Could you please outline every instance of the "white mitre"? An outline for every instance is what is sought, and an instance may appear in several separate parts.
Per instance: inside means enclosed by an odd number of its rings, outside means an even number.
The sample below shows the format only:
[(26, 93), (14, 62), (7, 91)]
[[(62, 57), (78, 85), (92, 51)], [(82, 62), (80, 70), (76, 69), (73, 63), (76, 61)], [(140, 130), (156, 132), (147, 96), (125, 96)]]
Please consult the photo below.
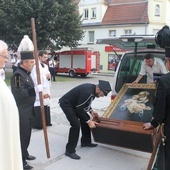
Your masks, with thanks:
[(25, 51), (34, 51), (34, 47), (33, 43), (29, 37), (28, 35), (24, 35), (23, 39), (22, 39), (18, 48), (18, 52)]

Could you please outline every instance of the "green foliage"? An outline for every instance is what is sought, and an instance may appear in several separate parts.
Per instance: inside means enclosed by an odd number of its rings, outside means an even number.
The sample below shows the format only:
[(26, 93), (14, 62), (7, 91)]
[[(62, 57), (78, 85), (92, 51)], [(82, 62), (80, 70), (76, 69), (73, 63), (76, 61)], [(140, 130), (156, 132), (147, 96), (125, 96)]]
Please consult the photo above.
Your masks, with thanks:
[(10, 86), (10, 81), (12, 74), (12, 72), (5, 72), (5, 81), (8, 86)]
[(83, 31), (81, 28), (81, 17), (76, 10), (76, 5), (72, 1), (74, 0), (0, 0), (0, 39), (4, 40), (9, 45), (10, 49), (16, 51), (20, 42), (24, 35), (29, 35), (30, 39), (32, 37), (31, 22), (31, 18), (35, 19), (36, 34), (37, 40), (37, 45), (38, 49), (49, 49), (54, 50), (60, 49), (64, 46), (74, 47), (78, 46), (78, 41), (83, 38)]

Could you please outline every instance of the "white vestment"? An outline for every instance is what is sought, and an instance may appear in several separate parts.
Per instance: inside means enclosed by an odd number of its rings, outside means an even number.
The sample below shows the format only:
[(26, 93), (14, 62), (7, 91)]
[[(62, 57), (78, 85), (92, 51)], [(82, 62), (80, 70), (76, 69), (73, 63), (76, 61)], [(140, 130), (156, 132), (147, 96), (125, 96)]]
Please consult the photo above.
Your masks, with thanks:
[(20, 141), (19, 124), (19, 115), (17, 106), (14, 98), (10, 90), (2, 78), (0, 76), (0, 169), (3, 170), (23, 170), (22, 160), (21, 151)]
[(3, 68), (1, 69), (0, 70), (0, 75), (4, 81), (5, 79), (5, 72)]
[[(52, 95), (50, 93), (50, 89), (51, 81), (47, 79), (47, 74), (51, 75), (50, 74), (50, 73), (47, 65), (45, 64), (42, 65), (45, 67), (42, 67), (42, 66), (39, 61), (39, 67), (40, 73), (41, 83), (43, 88), (43, 92), (41, 93), (46, 94)], [(31, 76), (33, 80), (35, 87), (35, 89), (38, 84), (37, 81), (36, 64), (31, 71)], [(36, 91), (36, 100), (34, 104), (34, 106), (40, 106), (39, 92)], [(44, 106), (50, 106), (50, 99), (48, 98), (44, 99), (43, 98), (43, 102)]]

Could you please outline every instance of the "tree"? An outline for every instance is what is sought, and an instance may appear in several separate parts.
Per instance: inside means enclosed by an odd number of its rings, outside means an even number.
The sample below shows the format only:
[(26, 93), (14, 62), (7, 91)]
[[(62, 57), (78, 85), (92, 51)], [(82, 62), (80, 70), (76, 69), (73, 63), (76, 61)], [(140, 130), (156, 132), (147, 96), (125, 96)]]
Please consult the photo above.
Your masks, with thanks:
[(73, 0), (0, 0), (0, 38), (7, 42), (9, 46), (12, 50), (16, 51), (19, 44), (24, 35), (28, 35), (31, 39), (32, 35), (31, 30), (31, 18), (35, 18), (35, 22), (37, 38), (37, 43), (38, 49), (60, 49), (64, 46), (75, 47), (79, 45), (77, 41), (82, 40), (83, 36), (83, 31), (81, 28), (81, 17), (78, 13), (76, 9), (77, 9), (77, 4), (73, 3)]

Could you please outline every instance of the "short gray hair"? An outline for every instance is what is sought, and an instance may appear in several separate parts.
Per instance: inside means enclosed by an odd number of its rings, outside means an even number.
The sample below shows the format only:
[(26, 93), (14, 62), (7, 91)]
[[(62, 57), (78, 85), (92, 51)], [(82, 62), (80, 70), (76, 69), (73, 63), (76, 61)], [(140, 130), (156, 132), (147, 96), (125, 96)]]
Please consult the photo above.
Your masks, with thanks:
[(4, 41), (0, 40), (0, 55), (2, 53), (5, 48), (7, 51), (8, 47), (8, 46)]

